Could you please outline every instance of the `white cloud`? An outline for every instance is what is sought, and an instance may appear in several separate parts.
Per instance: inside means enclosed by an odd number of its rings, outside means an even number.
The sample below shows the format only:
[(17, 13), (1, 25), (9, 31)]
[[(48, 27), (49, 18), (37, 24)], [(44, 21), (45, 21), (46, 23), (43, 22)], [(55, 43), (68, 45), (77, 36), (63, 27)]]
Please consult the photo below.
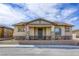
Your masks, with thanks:
[(68, 20), (65, 20), (65, 22), (73, 24), (73, 22), (75, 22), (78, 18), (79, 17), (74, 17)]
[(29, 7), (30, 11), (34, 12), (37, 16), (47, 18), (48, 19), (49, 17), (49, 20), (55, 20), (53, 19), (57, 20), (55, 18), (57, 17), (54, 17), (58, 11), (58, 10), (53, 7), (57, 4), (28, 4), (28, 9)]
[(68, 16), (74, 12), (78, 10), (74, 8), (69, 8), (67, 9), (62, 10), (62, 12), (61, 13), (63, 18), (66, 18), (64, 17)]
[[(23, 21), (27, 21), (33, 18), (38, 17), (42, 17), (52, 21), (64, 21), (68, 23), (71, 23), (77, 19), (77, 17), (72, 18), (74, 17), (70, 18), (72, 19), (68, 19), (66, 17), (70, 15), (78, 9), (76, 8), (70, 8), (72, 7), (68, 8), (65, 8), (65, 9), (61, 11), (61, 10), (55, 8), (57, 4), (42, 4), (38, 3), (40, 4), (22, 4), (24, 8), (25, 9), (17, 9), (19, 8), (13, 9), (12, 7), (8, 5), (0, 4), (0, 24), (5, 24), (9, 25), (10, 23), (10, 25), (15, 23)], [(65, 17), (66, 19), (64, 19)]]
[(0, 5), (0, 23), (3, 24), (9, 24), (7, 25), (15, 23), (22, 21), (23, 21), (23, 20), (25, 16), (26, 15), (23, 15), (17, 11), (14, 10), (8, 6), (1, 4)]

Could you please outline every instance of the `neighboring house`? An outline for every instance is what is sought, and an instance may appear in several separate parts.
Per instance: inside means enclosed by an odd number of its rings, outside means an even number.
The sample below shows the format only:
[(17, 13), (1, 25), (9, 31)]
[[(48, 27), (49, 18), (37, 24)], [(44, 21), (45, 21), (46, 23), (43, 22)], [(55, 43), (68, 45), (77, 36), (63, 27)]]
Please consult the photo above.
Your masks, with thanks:
[(20, 39), (33, 40), (71, 40), (72, 38), (72, 27), (73, 25), (61, 22), (54, 22), (50, 21), (40, 18), (27, 22), (21, 22), (14, 25), (15, 29), (14, 27), (14, 31), (13, 35), (15, 39)]
[(72, 33), (73, 40), (79, 40), (79, 30), (73, 30), (72, 32), (73, 34)]
[(13, 29), (9, 27), (2, 25), (0, 25), (0, 38), (11, 38), (13, 35)]

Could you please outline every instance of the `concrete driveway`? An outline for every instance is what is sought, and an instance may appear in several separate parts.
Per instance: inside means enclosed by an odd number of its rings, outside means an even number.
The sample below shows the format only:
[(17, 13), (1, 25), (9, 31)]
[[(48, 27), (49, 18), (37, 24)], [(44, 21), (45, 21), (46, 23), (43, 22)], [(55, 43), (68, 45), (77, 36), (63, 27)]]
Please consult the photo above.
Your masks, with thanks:
[(14, 45), (19, 44), (17, 40), (12, 39), (10, 40), (6, 40), (0, 41), (0, 45), (4, 45), (4, 44), (8, 45), (12, 45), (13, 44)]

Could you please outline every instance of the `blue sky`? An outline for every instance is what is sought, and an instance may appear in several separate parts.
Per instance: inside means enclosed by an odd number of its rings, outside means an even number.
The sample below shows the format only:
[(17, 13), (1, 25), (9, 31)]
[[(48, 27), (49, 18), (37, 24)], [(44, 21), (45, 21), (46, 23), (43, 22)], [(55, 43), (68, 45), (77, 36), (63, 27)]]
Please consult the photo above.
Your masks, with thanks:
[(4, 4), (0, 4), (0, 24), (3, 24), (9, 26), (16, 23), (21, 22), (32, 20), (36, 18), (44, 18), (51, 21), (57, 21), (69, 23), (75, 25), (74, 28), (75, 29), (79, 29), (79, 25), (78, 27), (79, 23), (79, 4), (77, 3), (34, 3), (36, 4), (32, 3), (33, 4), (27, 3), (2, 3)]

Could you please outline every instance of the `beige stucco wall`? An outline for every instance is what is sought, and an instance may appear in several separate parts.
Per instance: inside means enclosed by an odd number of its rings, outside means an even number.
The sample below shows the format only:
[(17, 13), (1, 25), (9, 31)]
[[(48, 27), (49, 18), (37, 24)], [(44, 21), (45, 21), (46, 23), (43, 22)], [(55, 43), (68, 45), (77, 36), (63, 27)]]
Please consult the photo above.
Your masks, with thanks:
[(55, 37), (55, 31), (54, 33), (55, 26), (53, 24), (51, 27), (51, 39), (54, 39)]
[(70, 32), (65, 32), (65, 26), (57, 26), (55, 27), (61, 28), (61, 36), (72, 36), (72, 28), (70, 26)]
[(13, 37), (14, 36), (26, 36), (26, 32), (25, 31), (23, 32), (18, 32), (18, 28), (17, 25), (14, 29)]
[(72, 27), (70, 27), (70, 32), (65, 32), (65, 35), (72, 36)]
[(9, 31), (8, 29), (4, 29), (4, 34), (5, 38), (7, 35), (8, 37)]
[[(1, 31), (0, 32), (1, 34), (0, 34), (0, 37), (2, 36), (2, 37), (12, 37), (13, 36), (13, 30), (9, 28), (0, 28)], [(2, 32), (2, 33), (1, 32)]]
[(2, 30), (4, 29), (0, 28), (0, 36), (1, 38), (3, 34)]
[(79, 40), (79, 38), (76, 37), (76, 35), (79, 36), (79, 31), (75, 32), (73, 32), (72, 36), (73, 40)]
[[(45, 27), (46, 29), (46, 36), (52, 36), (53, 39), (55, 37), (55, 33), (54, 32), (55, 26), (53, 24), (52, 26), (50, 25), (46, 27), (45, 26), (47, 25), (44, 25), (44, 28), (43, 26), (42, 24), (43, 31), (43, 35), (45, 35), (44, 31), (45, 33)], [(34, 24), (32, 28), (32, 24), (31, 26), (29, 25), (28, 24), (29, 28), (29, 35), (32, 36), (36, 35), (37, 37), (38, 33), (38, 27), (42, 27), (40, 25), (38, 26), (35, 25), (35, 27), (37, 27), (35, 31), (35, 35), (34, 32)], [(18, 28), (17, 25), (14, 29), (13, 37), (14, 36), (26, 36), (27, 34), (27, 32), (26, 31), (22, 32), (18, 32)], [(65, 32), (65, 26), (57, 26), (55, 27), (61, 28), (62, 32), (61, 35), (64, 36), (72, 36), (72, 29), (70, 29), (70, 32)]]
[(30, 28), (29, 29), (29, 34), (30, 36), (34, 36), (34, 28), (32, 27)]
[(51, 28), (46, 28), (46, 36), (51, 36)]

